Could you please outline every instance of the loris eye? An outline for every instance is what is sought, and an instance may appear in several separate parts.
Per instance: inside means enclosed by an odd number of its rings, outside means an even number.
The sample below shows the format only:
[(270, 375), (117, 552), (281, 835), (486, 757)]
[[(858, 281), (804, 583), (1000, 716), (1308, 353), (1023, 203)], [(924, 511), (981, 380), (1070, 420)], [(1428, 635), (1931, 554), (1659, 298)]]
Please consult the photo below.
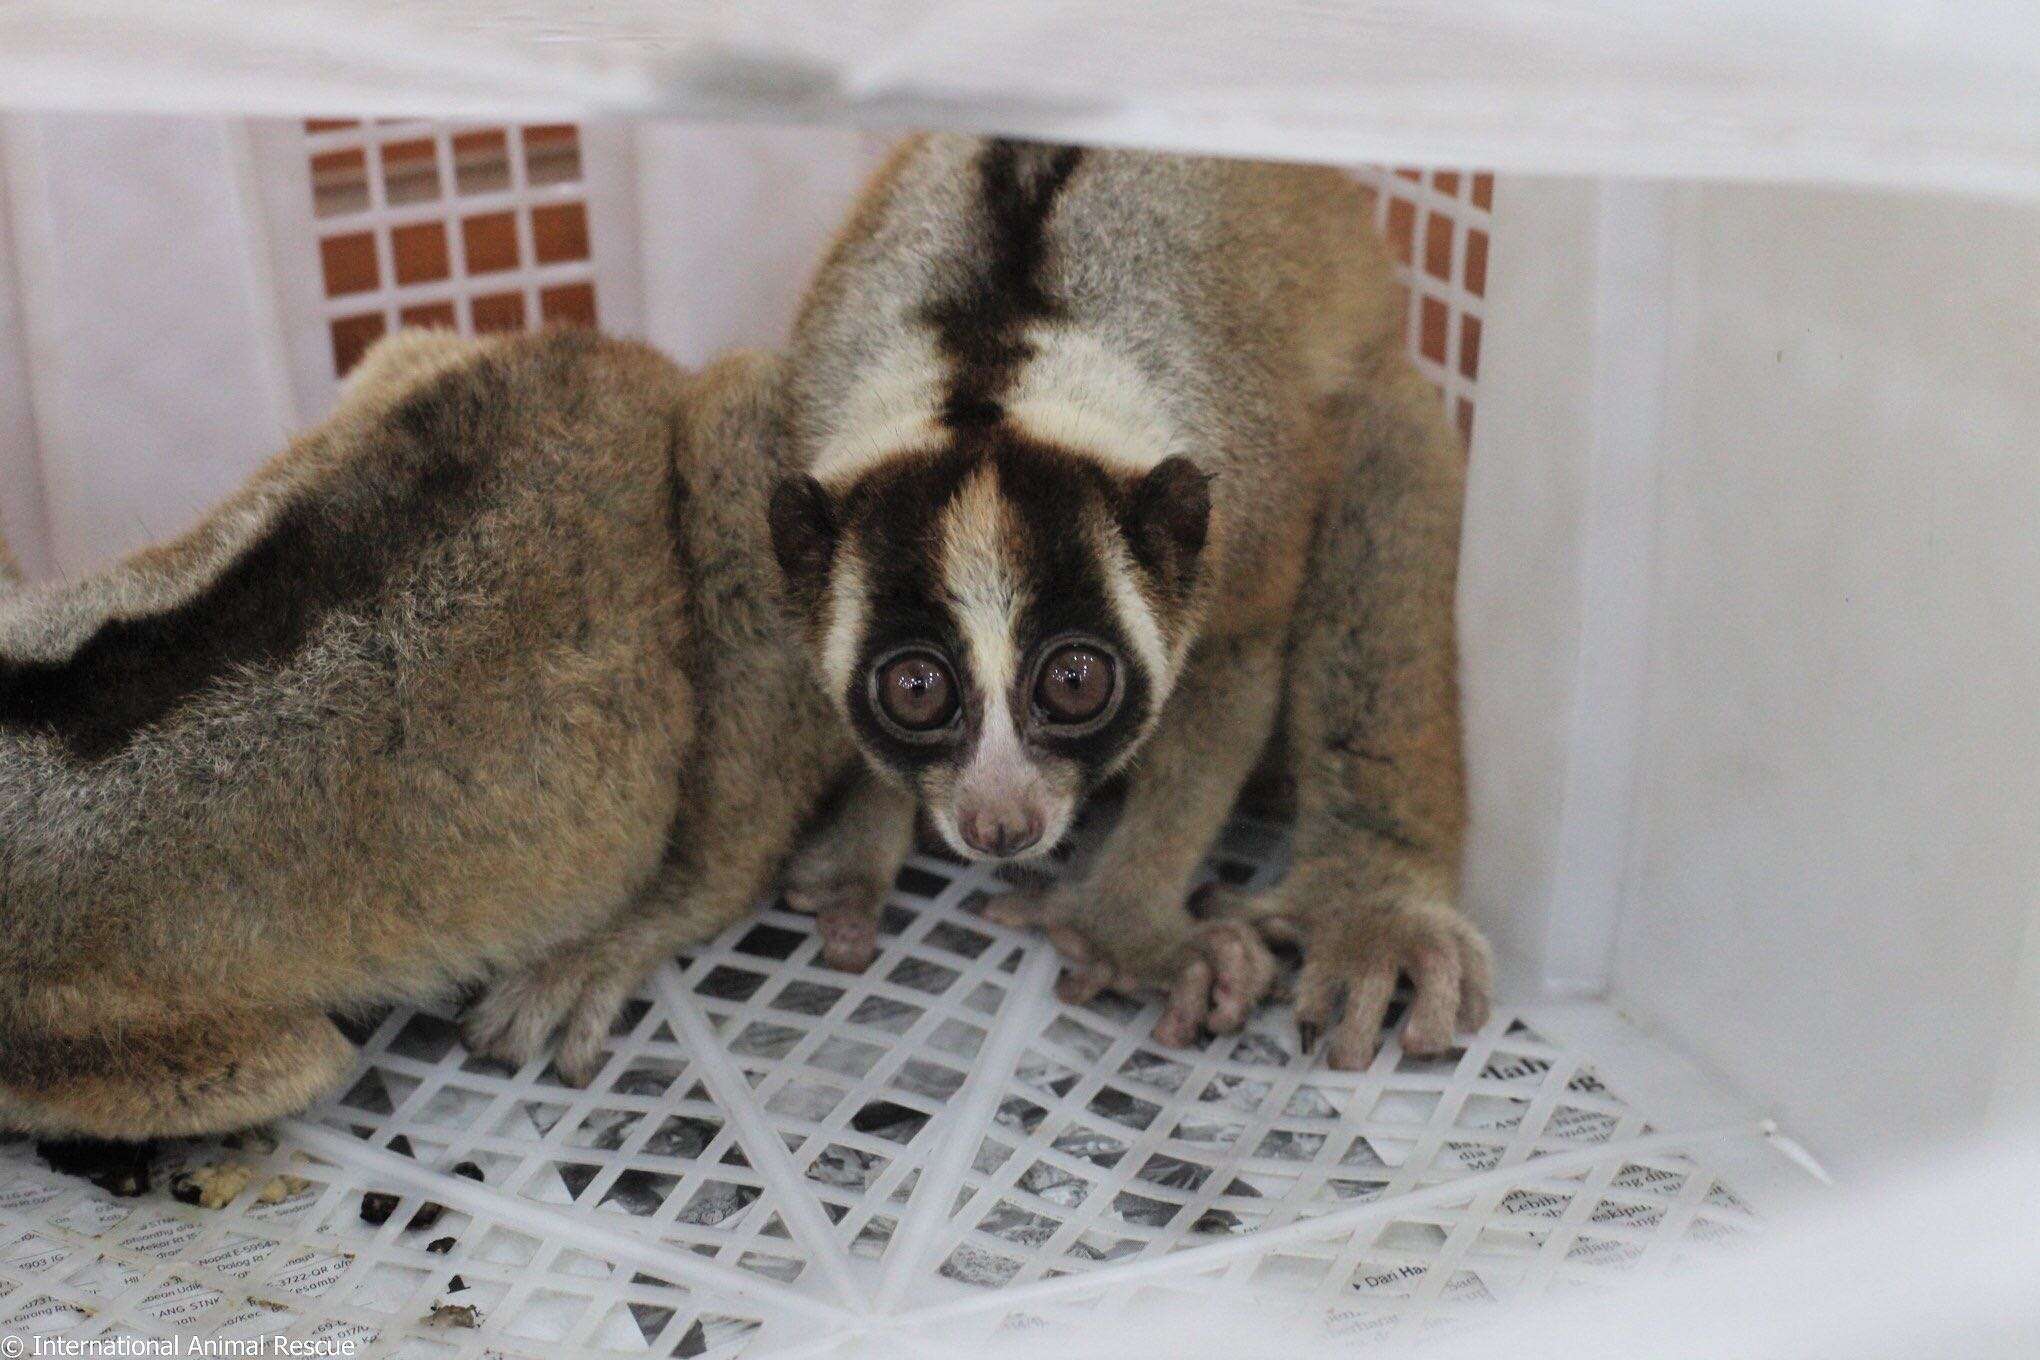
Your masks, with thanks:
[(1043, 664), (1036, 683), (1035, 699), (1043, 713), (1051, 722), (1062, 724), (1081, 724), (1100, 717), (1115, 695), (1115, 666), (1111, 658), (1098, 648), (1083, 644), (1069, 644), (1056, 649)]
[(896, 657), (880, 667), (874, 677), (877, 702), (887, 718), (909, 732), (928, 732), (945, 726), (957, 710), (956, 687), (949, 669), (939, 658), (927, 653), (915, 652)]

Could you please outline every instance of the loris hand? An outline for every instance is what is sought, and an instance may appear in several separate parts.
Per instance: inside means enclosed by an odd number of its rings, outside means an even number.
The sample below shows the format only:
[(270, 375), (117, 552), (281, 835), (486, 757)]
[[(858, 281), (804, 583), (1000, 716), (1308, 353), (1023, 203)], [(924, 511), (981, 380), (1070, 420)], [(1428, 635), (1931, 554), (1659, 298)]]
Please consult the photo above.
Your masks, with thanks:
[(1256, 924), (1270, 939), (1300, 943), (1305, 958), (1294, 1001), (1299, 1040), (1305, 1054), (1315, 1048), (1321, 1036), (1329, 1034), (1328, 1063), (1335, 1070), (1361, 1070), (1371, 1062), (1379, 1046), (1381, 1030), (1399, 977), (1408, 976), (1414, 989), (1402, 1035), (1402, 1049), (1418, 1056), (1440, 1053), (1452, 1046), (1456, 1031), (1481, 1027), (1489, 1017), (1493, 987), (1492, 955), (1484, 937), (1463, 915), (1446, 903), (1411, 899), (1383, 908), (1314, 902), (1307, 909), (1288, 900), (1282, 884), (1260, 894), (1218, 889), (1209, 907), (1212, 916)]
[(1159, 991), (1167, 999), (1153, 1031), (1156, 1041), (1170, 1047), (1188, 1046), (1202, 1033), (1235, 1033), (1271, 988), (1278, 972), (1276, 962), (1258, 930), (1247, 921), (1198, 921), (1181, 908), (1159, 915), (1109, 910), (1081, 885), (1057, 887), (1046, 892), (1013, 891), (992, 899), (984, 908), (985, 918), (1010, 927), (1043, 929), (1067, 966), (1056, 993), (1067, 1004), (1085, 1004), (1106, 990), (1130, 995)]

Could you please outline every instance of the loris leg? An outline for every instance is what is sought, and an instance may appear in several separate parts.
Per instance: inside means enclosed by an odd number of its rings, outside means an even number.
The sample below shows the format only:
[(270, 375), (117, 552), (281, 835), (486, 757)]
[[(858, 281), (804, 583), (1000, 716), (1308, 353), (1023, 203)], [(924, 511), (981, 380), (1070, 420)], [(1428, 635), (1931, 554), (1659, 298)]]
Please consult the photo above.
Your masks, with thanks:
[(703, 744), (709, 754), (695, 770), (661, 863), (636, 896), (601, 929), (497, 980), (472, 1006), (463, 1025), (472, 1050), (520, 1066), (538, 1054), (556, 1028), (562, 1033), (555, 1066), (570, 1084), (585, 1084), (599, 1069), (609, 1028), (631, 993), (659, 963), (687, 945), (709, 938), (754, 908), (770, 886), (813, 797), (806, 789), (818, 757), (789, 732), (783, 749), (721, 739)]
[(789, 908), (816, 916), (826, 964), (850, 972), (862, 972), (876, 956), (880, 910), (912, 845), (916, 808), (914, 796), (860, 769), (802, 840), (786, 870), (783, 887)]
[(1399, 371), (1356, 393), (1349, 469), (1323, 524), (1294, 626), (1285, 737), (1298, 791), (1295, 864), (1286, 880), (1261, 896), (1220, 893), (1219, 914), (1258, 921), (1303, 943), (1305, 962), (1298, 988), (1297, 1021), (1306, 1050), (1328, 1029), (1331, 1066), (1355, 1070), (1371, 1061), (1398, 976), (1408, 976), (1415, 990), (1403, 1036), (1404, 1049), (1422, 1054), (1447, 1048), (1456, 1026), (1477, 1027), (1488, 1015), (1493, 973), (1487, 944), (1456, 907), (1465, 814), (1453, 615), (1462, 480), (1458, 445), (1431, 393), (1414, 375)]
[(556, 1030), (561, 1034), (554, 1067), (570, 1085), (585, 1085), (601, 1067), (603, 1046), (615, 1018), (640, 982), (662, 961), (684, 947), (711, 937), (752, 909), (768, 883), (776, 855), (744, 852), (756, 846), (723, 846), (712, 868), (695, 864), (687, 855), (670, 853), (644, 890), (607, 925), (591, 936), (563, 945), (540, 960), (505, 974), (487, 988), (463, 1018), (464, 1036), (472, 1051), (519, 1067), (538, 1055)]
[(1162, 989), (1169, 999), (1154, 1034), (1163, 1044), (1187, 1045), (1203, 1027), (1219, 1033), (1236, 1030), (1274, 981), (1275, 962), (1256, 932), (1234, 921), (1199, 922), (1185, 905), (1199, 864), (1215, 840), (1267, 742), (1281, 694), (1280, 640), (1258, 638), (1207, 643), (1192, 657), (1132, 770), (1123, 810), (1082, 881), (1060, 884), (1043, 894), (1013, 893), (994, 900), (985, 914), (1005, 924), (1044, 926), (1070, 966), (1058, 991), (1066, 1001), (1082, 1003), (1103, 990)]
[(339, 1083), (353, 1066), (356, 1051), (322, 1011), (239, 1011), (224, 1009), (175, 1019), (158, 1030), (126, 1028), (71, 1037), (17, 1037), (0, 1061), (0, 1124), (48, 1135), (124, 1140), (205, 1135), (238, 1130), (298, 1112)]

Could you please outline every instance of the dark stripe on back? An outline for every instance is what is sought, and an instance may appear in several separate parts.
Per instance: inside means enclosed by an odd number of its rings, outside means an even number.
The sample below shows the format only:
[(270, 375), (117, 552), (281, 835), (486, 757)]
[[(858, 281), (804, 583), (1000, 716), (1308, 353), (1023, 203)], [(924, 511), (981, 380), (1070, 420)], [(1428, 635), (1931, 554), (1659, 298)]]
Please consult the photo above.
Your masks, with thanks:
[(1042, 283), (1047, 219), (1082, 156), (1081, 149), (993, 139), (980, 153), (978, 164), (986, 220), (987, 248), (960, 289), (930, 305), (925, 314), (954, 367), (940, 417), (948, 428), (960, 430), (990, 427), (1003, 417), (1002, 398), (1016, 371), (1033, 352), (1020, 333), (1029, 322), (1056, 316), (1059, 308)]
[(47, 732), (83, 762), (109, 757), (210, 689), (241, 673), (279, 668), (293, 658), (331, 616), (362, 610), (382, 595), (391, 576), (422, 550), (457, 530), (472, 514), (485, 461), (510, 407), (503, 373), (487, 363), (440, 378), (409, 397), (337, 474), (303, 492), (212, 581), (191, 599), (153, 615), (106, 620), (67, 660), (19, 661), (0, 658), (0, 727)]

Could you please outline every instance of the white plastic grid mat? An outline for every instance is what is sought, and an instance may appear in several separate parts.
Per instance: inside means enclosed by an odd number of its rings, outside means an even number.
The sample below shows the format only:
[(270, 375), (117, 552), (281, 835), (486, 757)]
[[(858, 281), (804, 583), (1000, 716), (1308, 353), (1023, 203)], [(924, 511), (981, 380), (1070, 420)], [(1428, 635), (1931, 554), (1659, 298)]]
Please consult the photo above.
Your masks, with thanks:
[[(1657, 1119), (1610, 1088), (1588, 1055), (1539, 1030), (1536, 1010), (1503, 1012), (1452, 1056), (1419, 1061), (1389, 1042), (1367, 1073), (1333, 1073), (1299, 1059), (1285, 1009), (1269, 1008), (1242, 1034), (1171, 1052), (1147, 1039), (1156, 1008), (1113, 998), (1074, 1008), (1053, 999), (1054, 958), (1044, 942), (984, 923), (969, 908), (995, 884), (987, 871), (923, 854), (909, 862), (886, 913), (881, 957), (861, 976), (825, 969), (810, 919), (773, 907), (659, 971), (615, 1027), (605, 1068), (584, 1091), (564, 1086), (543, 1062), (516, 1073), (465, 1054), (447, 1011), (397, 1010), (367, 1034), (358, 1078), (281, 1135), (275, 1151), (185, 1145), (174, 1159), (247, 1165), (249, 1185), (223, 1210), (177, 1204), (164, 1192), (176, 1165), (159, 1165), (150, 1195), (125, 1201), (44, 1168), (24, 1142), (0, 1147), (0, 1335), (353, 1338), (359, 1355), (414, 1356), (815, 1355), (876, 1328), (946, 1346), (1004, 1327), (1083, 1318), (1172, 1291), (1269, 1290), (1330, 1334), (1359, 1344), (1418, 1332), (1512, 1302), (1664, 1268), (1759, 1225), (1723, 1167), (1745, 1166), (1764, 1135), (1754, 1120)], [(1230, 831), (1213, 872), (1255, 882), (1275, 873), (1274, 838), (1245, 824)], [(361, 1218), (366, 1191), (402, 1196), (381, 1224)], [(259, 1201), (278, 1173), (304, 1178), (278, 1204)], [(431, 1226), (410, 1226), (428, 1200), (444, 1207)], [(463, 1161), (481, 1169), (481, 1182), (448, 1174)]]

